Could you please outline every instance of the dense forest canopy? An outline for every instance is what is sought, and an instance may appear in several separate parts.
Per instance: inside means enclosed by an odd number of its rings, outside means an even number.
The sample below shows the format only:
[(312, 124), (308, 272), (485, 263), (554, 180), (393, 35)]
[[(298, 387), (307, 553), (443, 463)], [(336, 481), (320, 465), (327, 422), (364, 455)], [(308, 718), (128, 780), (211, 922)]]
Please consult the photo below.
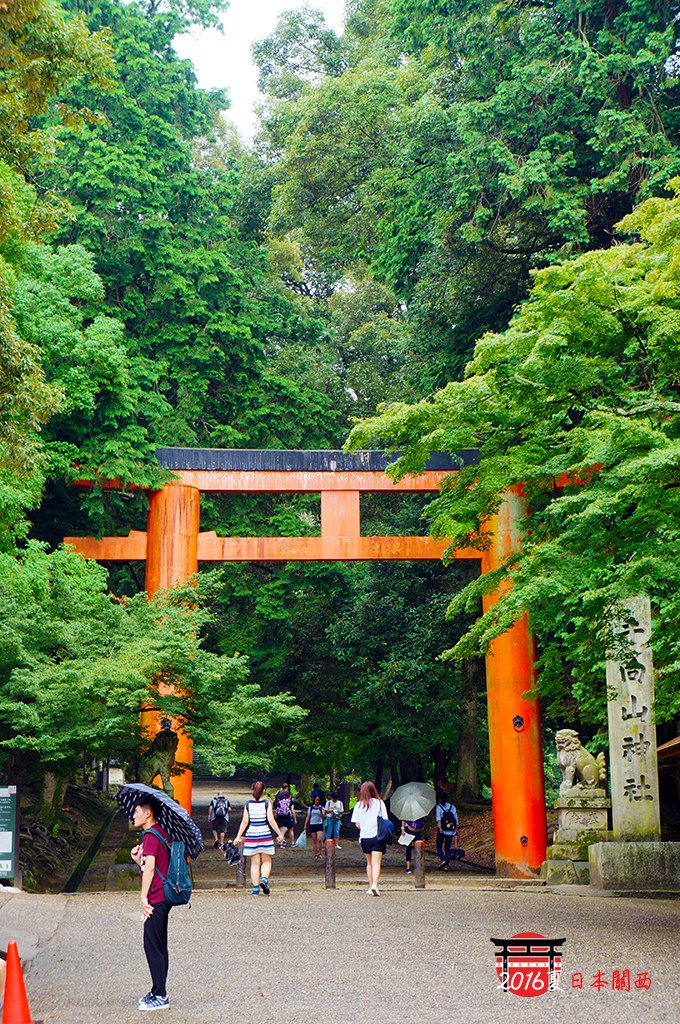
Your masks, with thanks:
[[(458, 781), (459, 791), (476, 798), (488, 777), (480, 657), (493, 636), (526, 609), (537, 637), (546, 734), (567, 722), (590, 736), (605, 728), (603, 661), (609, 616), (618, 599), (642, 591), (653, 599), (660, 721), (677, 717), (679, 214), (671, 183), (680, 173), (677, 2), (483, 3), (470, 0), (348, 0), (344, 32), (337, 34), (311, 9), (290, 10), (253, 50), (264, 98), (255, 145), (245, 146), (225, 115), (227, 96), (198, 88), (193, 67), (175, 53), (174, 38), (190, 25), (216, 26), (223, 3), (17, 0), (0, 11), (0, 602), (2, 621), (0, 761), (11, 778), (70, 772), (94, 757), (138, 758), (140, 703), (159, 697), (154, 680), (170, 672), (185, 696), (169, 710), (193, 732), (204, 762), (215, 770), (237, 763), (325, 774), (329, 771)], [(138, 563), (99, 569), (58, 548), (64, 535), (144, 529), (147, 502), (140, 491), (78, 491), (70, 485), (84, 476), (152, 488), (168, 478), (152, 457), (157, 446), (340, 448), (353, 428), (351, 444), (403, 450), (396, 472), (416, 471), (431, 450), (480, 447), (483, 457), (430, 504), (374, 496), (362, 505), (365, 533), (419, 533), (429, 527), (456, 540), (474, 535), (508, 486), (524, 483), (532, 514), (524, 556), (502, 570), (516, 583), (510, 597), (480, 619), (481, 582), (471, 568), (454, 565), (232, 565), (200, 574), (188, 605), (184, 591), (149, 603)], [(239, 535), (316, 533), (319, 527), (318, 499), (203, 496), (201, 528)], [(588, 485), (554, 487), (561, 474)], [(93, 729), (77, 729), (78, 716), (92, 716)]]

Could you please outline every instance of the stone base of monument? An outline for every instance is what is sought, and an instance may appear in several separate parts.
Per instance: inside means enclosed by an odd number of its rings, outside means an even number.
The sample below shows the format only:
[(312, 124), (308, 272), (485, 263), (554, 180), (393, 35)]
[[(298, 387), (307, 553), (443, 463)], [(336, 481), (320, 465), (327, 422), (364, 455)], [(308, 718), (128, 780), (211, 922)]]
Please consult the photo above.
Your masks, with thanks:
[(603, 789), (586, 790), (577, 787), (561, 792), (554, 805), (558, 812), (558, 827), (553, 836), (553, 845), (547, 848), (547, 859), (542, 866), (541, 875), (548, 884), (589, 884), (589, 849), (591, 845), (608, 843), (612, 835), (608, 828), (608, 814), (611, 802)]
[(642, 892), (651, 891), (680, 892), (680, 842), (634, 841), (615, 841), (590, 845), (589, 852), (590, 884), (598, 889)]
[(547, 885), (589, 885), (589, 864), (587, 860), (578, 860), (550, 858), (543, 862), (541, 869), (541, 877), (545, 879)]

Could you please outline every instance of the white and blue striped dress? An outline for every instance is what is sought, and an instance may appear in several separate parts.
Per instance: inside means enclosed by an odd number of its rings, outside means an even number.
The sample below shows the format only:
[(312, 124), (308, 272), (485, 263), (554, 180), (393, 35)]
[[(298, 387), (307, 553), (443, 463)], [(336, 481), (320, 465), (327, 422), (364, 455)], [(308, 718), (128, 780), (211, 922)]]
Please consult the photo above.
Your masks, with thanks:
[(245, 857), (251, 856), (258, 853), (273, 855), (275, 851), (272, 833), (267, 820), (267, 811), (269, 804), (269, 800), (251, 801), (246, 804), (249, 818), (249, 822), (243, 837), (243, 853)]

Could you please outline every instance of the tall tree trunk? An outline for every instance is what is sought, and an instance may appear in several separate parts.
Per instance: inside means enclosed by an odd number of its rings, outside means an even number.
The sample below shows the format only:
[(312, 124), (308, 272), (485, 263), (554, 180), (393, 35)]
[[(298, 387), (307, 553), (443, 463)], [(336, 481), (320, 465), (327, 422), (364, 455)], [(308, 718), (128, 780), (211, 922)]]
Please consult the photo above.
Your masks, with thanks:
[[(401, 781), (399, 767), (396, 758), (391, 751), (388, 755), (388, 761), (390, 776), (386, 787), (384, 787), (384, 792), (387, 797), (400, 785)], [(383, 792), (382, 788), (380, 791)]]
[(433, 764), (435, 789), (446, 789), (447, 785), (447, 780), (449, 760), (449, 750), (441, 746), (435, 746), (431, 752), (431, 756)]
[(480, 799), (481, 791), (477, 767), (477, 725), (479, 694), (485, 683), (485, 667), (483, 658), (473, 657), (465, 660), (462, 664), (462, 712), (458, 748), (458, 769), (455, 796), (456, 801), (473, 801)]
[(420, 754), (409, 754), (402, 757), (400, 763), (400, 783), (402, 784), (413, 781), (422, 781), (422, 766)]
[(44, 775), (40, 802), (38, 813), (48, 828), (52, 828), (58, 819), (62, 807), (68, 779), (47, 770)]

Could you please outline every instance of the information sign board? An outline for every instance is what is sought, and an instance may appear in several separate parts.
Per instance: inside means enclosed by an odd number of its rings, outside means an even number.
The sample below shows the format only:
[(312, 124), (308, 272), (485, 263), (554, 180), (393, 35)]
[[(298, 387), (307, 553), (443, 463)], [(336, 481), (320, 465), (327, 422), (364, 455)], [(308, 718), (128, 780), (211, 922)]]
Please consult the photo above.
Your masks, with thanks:
[(17, 812), (17, 786), (0, 787), (0, 879), (15, 878), (18, 873)]

